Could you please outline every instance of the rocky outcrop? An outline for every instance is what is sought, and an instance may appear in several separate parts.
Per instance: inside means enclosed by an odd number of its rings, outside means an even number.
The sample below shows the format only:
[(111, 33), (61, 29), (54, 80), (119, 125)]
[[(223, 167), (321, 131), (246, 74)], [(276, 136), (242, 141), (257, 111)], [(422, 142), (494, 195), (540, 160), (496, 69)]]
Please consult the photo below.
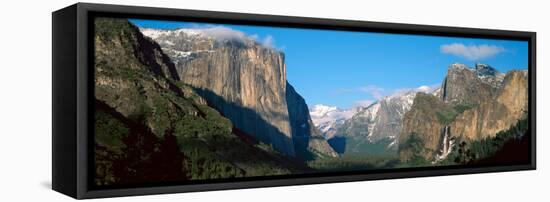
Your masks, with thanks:
[[(454, 64), (449, 67), (448, 73), (441, 87), (441, 93), (429, 95), (425, 94), (420, 94), (416, 97), (412, 108), (405, 116), (403, 123), (403, 130), (400, 136), (400, 142), (404, 142), (412, 133), (420, 137), (426, 149), (423, 154), (424, 158), (431, 159), (437, 155), (438, 159), (445, 155), (451, 145), (450, 140), (456, 138), (462, 138), (468, 140), (477, 140), (488, 137), (493, 137), (499, 132), (509, 128), (526, 115), (527, 109), (528, 84), (527, 71), (512, 70), (504, 75), (488, 65), (478, 64), (473, 69), (461, 64)], [(400, 151), (402, 160), (406, 161), (410, 153), (406, 151)]]
[(502, 81), (502, 74), (489, 66), (481, 64), (476, 64), (476, 69), (472, 69), (462, 64), (452, 64), (448, 69), (447, 75), (442, 85), (442, 91), (441, 96), (442, 100), (448, 103), (463, 104), (470, 104), (479, 103), (491, 98), (494, 96)]
[(235, 127), (263, 142), (269, 143), (278, 151), (291, 156), (296, 156), (296, 149), (302, 149), (310, 139), (312, 127), (305, 102), (288, 84), (286, 80), (286, 68), (283, 53), (272, 48), (266, 47), (258, 43), (252, 38), (248, 37), (241, 32), (224, 28), (206, 28), (198, 29), (159, 30), (144, 29), (142, 32), (156, 41), (175, 63), (179, 78), (182, 82), (191, 86), (214, 107), (231, 120)]
[[(164, 99), (165, 94), (182, 95), (191, 95), (190, 89), (179, 88), (167, 80), (167, 78), (177, 78), (177, 73), (174, 65), (155, 42), (141, 34), (137, 28), (125, 20), (105, 19), (96, 20), (96, 33), (94, 38), (95, 54), (95, 91), (95, 98), (116, 110), (124, 116), (133, 119), (140, 119), (159, 137), (163, 137), (169, 127), (168, 122), (176, 117), (187, 114), (197, 115), (200, 111), (191, 106), (190, 102), (205, 103), (199, 96), (189, 96), (192, 100), (185, 100), (185, 105), (179, 106), (178, 102)], [(164, 113), (159, 110), (151, 110), (161, 105), (166, 110)], [(146, 116), (147, 113), (154, 116)]]

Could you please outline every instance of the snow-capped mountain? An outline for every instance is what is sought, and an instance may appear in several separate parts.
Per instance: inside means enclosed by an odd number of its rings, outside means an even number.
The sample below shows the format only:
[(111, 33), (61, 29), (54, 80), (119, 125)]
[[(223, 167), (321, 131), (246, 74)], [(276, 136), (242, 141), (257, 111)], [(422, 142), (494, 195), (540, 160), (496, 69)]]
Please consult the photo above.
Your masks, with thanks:
[(406, 112), (410, 110), (417, 92), (414, 90), (410, 90), (410, 91), (386, 97), (359, 111), (350, 119), (345, 122), (338, 130), (337, 134), (356, 139), (368, 140), (368, 142), (373, 143), (385, 139), (389, 139), (393, 141), (388, 146), (393, 146), (401, 129), (402, 119)]
[(481, 82), (488, 84), (493, 87), (496, 88), (500, 87), (505, 76), (505, 74), (500, 72), (491, 66), (485, 64), (477, 63), (476, 63), (474, 68), (471, 68), (464, 64), (456, 63), (450, 65), (450, 70), (449, 72), (453, 73), (457, 71), (464, 71), (466, 70), (473, 73), (474, 74), (481, 80)]
[(484, 64), (477, 63), (475, 66), (475, 72), (477, 76), (481, 79), (481, 81), (490, 85), (497, 88), (501, 87), (505, 76), (505, 74), (500, 72), (494, 68), (488, 65)]
[[(331, 122), (327, 121), (323, 122), (319, 121), (320, 124), (316, 125), (319, 129), (332, 132), (325, 135), (328, 139), (336, 136), (346, 139), (345, 148), (345, 152), (366, 152), (370, 147), (365, 145), (380, 144), (387, 149), (396, 149), (398, 137), (402, 127), (402, 121), (405, 114), (411, 109), (416, 95), (420, 92), (434, 94), (439, 94), (441, 89), (428, 86), (419, 86), (421, 87), (398, 91), (392, 95), (384, 97), (372, 104), (366, 107), (357, 108), (350, 111), (353, 115), (346, 114), (348, 118), (335, 119)], [(319, 107), (314, 112), (320, 115), (325, 114), (338, 114), (339, 111), (333, 107)], [(330, 116), (324, 116), (326, 121)]]
[(326, 139), (329, 139), (333, 137), (336, 131), (336, 129), (348, 119), (352, 117), (357, 111), (357, 108), (347, 109), (341, 109), (335, 106), (330, 106), (318, 104), (310, 108), (310, 115), (315, 126), (319, 129)]
[(227, 41), (235, 41), (251, 43), (252, 46), (255, 41), (254, 38), (240, 31), (221, 26), (213, 27), (190, 28), (170, 29), (160, 29), (144, 28), (140, 28), (140, 32), (145, 35), (155, 40), (157, 42), (159, 38), (162, 43), (162, 39), (168, 37), (178, 37), (185, 38), (186, 41), (191, 40), (194, 38), (211, 39), (222, 42)]

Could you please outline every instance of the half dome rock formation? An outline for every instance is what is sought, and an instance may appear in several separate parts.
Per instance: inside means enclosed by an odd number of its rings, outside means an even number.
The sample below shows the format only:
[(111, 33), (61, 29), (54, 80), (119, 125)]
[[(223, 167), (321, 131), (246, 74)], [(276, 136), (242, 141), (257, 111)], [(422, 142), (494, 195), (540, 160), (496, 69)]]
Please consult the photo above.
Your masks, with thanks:
[[(308, 112), (306, 102), (293, 89), (287, 82), (284, 54), (279, 51), (261, 44), (241, 32), (223, 27), (169, 30), (141, 29), (142, 33), (156, 41), (175, 64), (180, 81), (191, 86), (215, 108), (232, 122), (237, 129), (262, 141), (270, 144), (278, 151), (290, 156), (297, 156), (298, 150), (310, 144), (300, 143), (304, 138), (312, 135), (310, 128), (313, 128)], [(317, 150), (332, 156), (330, 147), (326, 148), (317, 148)]]

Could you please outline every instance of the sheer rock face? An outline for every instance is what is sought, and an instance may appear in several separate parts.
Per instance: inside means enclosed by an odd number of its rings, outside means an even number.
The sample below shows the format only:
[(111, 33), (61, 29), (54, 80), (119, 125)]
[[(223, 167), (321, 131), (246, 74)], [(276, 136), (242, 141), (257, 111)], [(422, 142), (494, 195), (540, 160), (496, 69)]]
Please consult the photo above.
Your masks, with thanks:
[[(295, 143), (294, 138), (303, 139), (312, 135), (311, 131), (312, 127), (306, 103), (288, 84), (286, 80), (286, 68), (283, 53), (257, 43), (254, 39), (234, 30), (223, 30), (224, 35), (220, 35), (219, 30), (207, 29), (154, 30), (145, 29), (141, 32), (158, 42), (163, 50), (174, 62), (181, 81), (195, 88), (211, 105), (219, 110), (223, 115), (231, 120), (235, 127), (250, 135), (264, 142), (272, 144), (275, 149), (290, 156), (296, 156), (297, 151), (295, 145), (308, 145), (298, 140)], [(328, 148), (320, 148), (320, 150), (328, 150)], [(305, 110), (301, 109), (305, 106)]]
[(465, 65), (461, 64), (453, 64), (449, 67), (447, 75), (442, 85), (442, 90), (441, 97), (446, 103), (467, 104), (480, 103), (494, 96), (502, 81), (502, 74), (490, 66), (479, 64), (476, 65), (476, 69), (471, 69)]
[[(403, 130), (400, 136), (400, 142), (402, 142), (413, 133), (419, 136), (428, 151), (423, 155), (427, 158), (432, 158), (441, 148), (442, 139), (441, 131), (446, 126), (450, 126), (450, 137), (459, 137), (472, 140), (495, 136), (499, 131), (506, 130), (520, 119), (524, 117), (527, 111), (528, 97), (528, 82), (527, 71), (512, 70), (505, 74), (500, 73), (490, 66), (479, 64), (473, 70), (462, 64), (454, 64), (449, 67), (448, 74), (442, 85), (442, 93), (433, 95), (424, 94), (416, 97), (412, 108), (405, 116), (403, 123)], [(402, 152), (402, 161), (407, 159), (406, 152)]]
[(282, 54), (256, 46), (248, 48), (236, 48), (232, 46), (223, 46), (212, 53), (206, 53), (192, 60), (177, 65), (181, 81), (203, 91), (202, 95), (215, 107), (233, 122), (236, 127), (247, 133), (255, 136), (262, 141), (271, 143), (277, 150), (292, 156), (295, 154), (294, 150), (287, 106), (285, 96), (286, 84), (284, 60)]
[(528, 97), (528, 80), (526, 71), (511, 71), (506, 74), (501, 85), (501, 87), (493, 98), (480, 103), (478, 107), (465, 111), (457, 117), (451, 126), (451, 133), (457, 135), (462, 135), (470, 139), (479, 139), (487, 137), (493, 137), (499, 131), (507, 129), (524, 116), (527, 111)]

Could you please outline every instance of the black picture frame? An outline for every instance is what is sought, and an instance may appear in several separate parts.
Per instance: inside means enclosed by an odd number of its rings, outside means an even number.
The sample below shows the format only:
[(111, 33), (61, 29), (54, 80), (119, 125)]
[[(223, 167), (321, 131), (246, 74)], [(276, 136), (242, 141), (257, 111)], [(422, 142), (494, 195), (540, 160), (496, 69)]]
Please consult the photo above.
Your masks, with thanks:
[[(98, 4), (78, 3), (52, 13), (52, 122), (52, 189), (77, 199), (154, 194), (265, 187), (358, 181), (401, 178), (482, 173), (527, 170), (536, 170), (536, 32), (530, 32), (421, 25), (328, 19), (220, 12)], [(408, 168), (379, 171), (311, 174), (289, 177), (288, 176), (248, 178), (233, 180), (209, 181), (190, 184), (155, 184), (137, 187), (117, 187), (106, 189), (95, 189), (90, 182), (93, 171), (93, 129), (93, 91), (93, 54), (93, 41), (90, 37), (93, 26), (91, 22), (94, 16), (129, 17), (138, 18), (253, 25), (338, 30), (360, 31), (440, 36), (455, 36), (473, 38), (484, 38), (528, 41), (529, 50), (529, 105), (528, 116), (530, 140), (530, 163), (520, 165), (440, 167), (420, 168)]]

